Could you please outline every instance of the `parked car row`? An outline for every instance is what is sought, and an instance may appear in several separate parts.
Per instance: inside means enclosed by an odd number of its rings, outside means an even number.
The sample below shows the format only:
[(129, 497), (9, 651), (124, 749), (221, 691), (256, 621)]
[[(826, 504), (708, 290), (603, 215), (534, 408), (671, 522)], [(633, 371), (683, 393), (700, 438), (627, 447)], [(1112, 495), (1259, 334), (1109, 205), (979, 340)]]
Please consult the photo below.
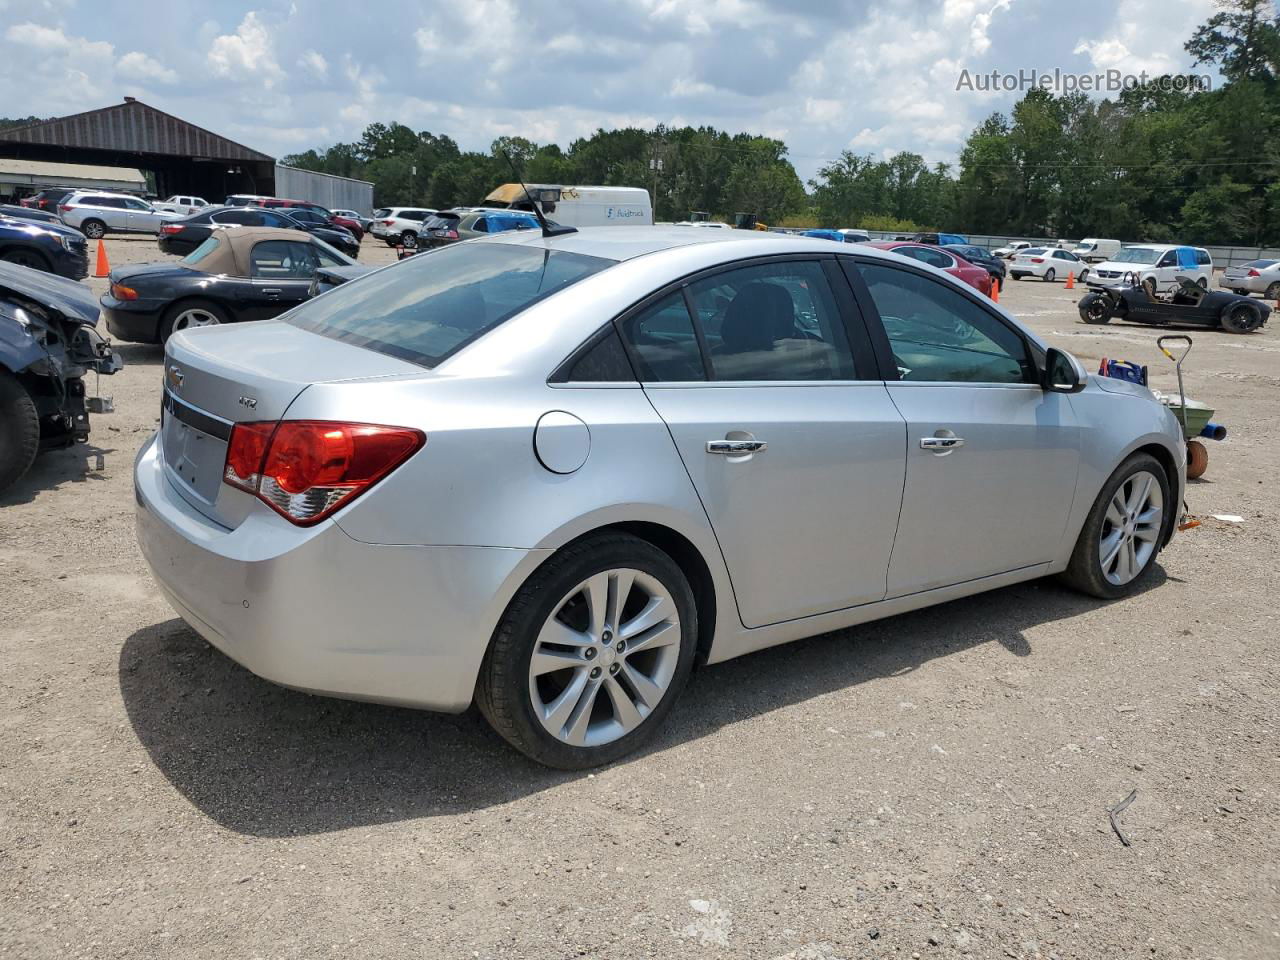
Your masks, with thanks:
[(190, 217), (162, 225), (158, 239), (159, 249), (166, 254), (183, 256), (191, 252), (215, 230), (222, 228), (244, 227), (271, 227), (304, 231), (310, 233), (352, 258), (357, 258), (360, 246), (357, 238), (346, 228), (334, 225), (321, 214), (308, 208), (212, 207)]

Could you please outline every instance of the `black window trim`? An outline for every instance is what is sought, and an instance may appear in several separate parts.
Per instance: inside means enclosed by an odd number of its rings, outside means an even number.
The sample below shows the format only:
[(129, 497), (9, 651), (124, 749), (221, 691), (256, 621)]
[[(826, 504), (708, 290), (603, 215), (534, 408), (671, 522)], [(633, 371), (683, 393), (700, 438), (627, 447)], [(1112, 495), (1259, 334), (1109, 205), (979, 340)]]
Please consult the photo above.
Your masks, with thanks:
[[(890, 383), (903, 383), (892, 354), (892, 348), (877, 307), (868, 287), (858, 268), (860, 264), (885, 267), (918, 275), (945, 286), (967, 299), (1001, 324), (1021, 340), (1035, 368), (1037, 381), (1017, 384), (997, 383), (990, 384), (1002, 387), (1040, 385), (1039, 379), (1045, 363), (1045, 351), (1021, 329), (997, 312), (993, 311), (976, 290), (966, 283), (949, 284), (912, 265), (886, 261), (865, 256), (846, 254), (839, 257), (846, 277), (862, 307), (862, 312), (875, 349), (875, 355), (883, 380)], [(985, 382), (958, 382), (954, 385), (985, 386)], [(930, 381), (929, 383), (952, 383), (949, 381)]]
[[(579, 358), (603, 340), (611, 327), (619, 336), (637, 384), (645, 383), (737, 387), (768, 383), (820, 386), (881, 381), (880, 364), (868, 320), (837, 261), (838, 254), (808, 252), (747, 257), (700, 269), (672, 281), (621, 311), (569, 354), (548, 377), (547, 384), (598, 385), (617, 385), (621, 381), (569, 381), (567, 375)], [(776, 381), (715, 381), (704, 333), (693, 309), (687, 288), (692, 284), (713, 276), (751, 266), (768, 265), (795, 261), (818, 262), (836, 302), (837, 312), (842, 320), (854, 366), (855, 380)], [(641, 365), (622, 331), (622, 325), (632, 317), (677, 292), (681, 292), (698, 342), (706, 379), (685, 381), (645, 381), (640, 376)]]

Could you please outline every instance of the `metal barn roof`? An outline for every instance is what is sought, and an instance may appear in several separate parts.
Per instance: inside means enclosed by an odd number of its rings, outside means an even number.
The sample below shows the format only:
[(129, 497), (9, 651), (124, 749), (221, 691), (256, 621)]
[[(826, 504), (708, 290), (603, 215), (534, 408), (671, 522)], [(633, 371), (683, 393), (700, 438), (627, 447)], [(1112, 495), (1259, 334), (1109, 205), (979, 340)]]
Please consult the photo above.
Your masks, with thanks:
[(0, 142), (6, 141), (62, 147), (119, 151), (196, 159), (273, 162), (274, 158), (156, 109), (133, 98), (126, 97), (123, 103), (95, 110), (0, 131)]

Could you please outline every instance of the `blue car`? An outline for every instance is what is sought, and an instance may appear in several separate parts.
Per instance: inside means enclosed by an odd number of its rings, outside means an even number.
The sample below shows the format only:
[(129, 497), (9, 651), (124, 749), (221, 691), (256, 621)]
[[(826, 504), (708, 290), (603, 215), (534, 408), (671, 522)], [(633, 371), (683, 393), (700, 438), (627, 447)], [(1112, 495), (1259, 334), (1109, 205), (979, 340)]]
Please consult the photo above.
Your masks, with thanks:
[(88, 250), (86, 237), (78, 231), (59, 223), (41, 223), (0, 214), (0, 261), (60, 275), (72, 280), (82, 279), (89, 273)]
[(853, 237), (834, 229), (827, 229), (823, 228), (804, 231), (803, 236), (830, 240), (841, 243), (852, 242), (859, 242)]

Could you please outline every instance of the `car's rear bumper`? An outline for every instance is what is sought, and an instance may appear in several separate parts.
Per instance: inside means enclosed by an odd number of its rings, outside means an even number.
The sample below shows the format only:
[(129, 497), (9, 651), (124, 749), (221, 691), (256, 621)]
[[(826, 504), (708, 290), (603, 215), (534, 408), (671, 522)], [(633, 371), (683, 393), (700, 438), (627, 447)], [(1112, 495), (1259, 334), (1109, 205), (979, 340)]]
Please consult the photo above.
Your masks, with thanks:
[(184, 620), (214, 646), (261, 677), (286, 686), (323, 694), (452, 712), (468, 707), (488, 640), (512, 591), (546, 552), (489, 547), (384, 545), (356, 541), (331, 520), (311, 528), (297, 528), (268, 510), (250, 516), (233, 531), (216, 524), (195, 510), (173, 487), (165, 472), (155, 437), (143, 447), (135, 463), (136, 524), (140, 549), (165, 597)]
[(107, 294), (100, 299), (101, 313), (109, 332), (117, 339), (131, 342), (148, 343), (158, 343), (161, 314), (161, 310), (150, 304), (136, 305), (130, 301), (120, 301)]
[(1229, 290), (1238, 290), (1253, 293), (1265, 292), (1268, 282), (1265, 278), (1257, 277), (1227, 277), (1225, 274), (1219, 277), (1218, 286)]

